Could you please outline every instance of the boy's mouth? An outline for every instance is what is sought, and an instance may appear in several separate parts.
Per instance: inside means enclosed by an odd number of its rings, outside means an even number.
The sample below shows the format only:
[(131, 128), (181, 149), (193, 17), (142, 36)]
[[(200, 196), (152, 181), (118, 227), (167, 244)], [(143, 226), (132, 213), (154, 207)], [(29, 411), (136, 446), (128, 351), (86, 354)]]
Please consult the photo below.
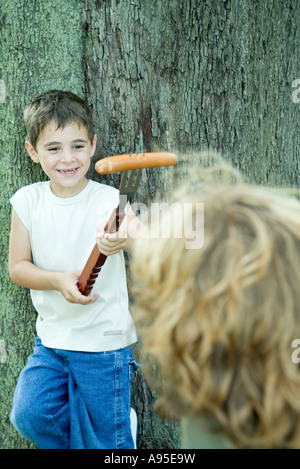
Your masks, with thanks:
[(58, 170), (59, 173), (66, 177), (68, 177), (72, 176), (76, 174), (79, 168), (78, 167), (76, 168), (68, 169), (64, 169)]

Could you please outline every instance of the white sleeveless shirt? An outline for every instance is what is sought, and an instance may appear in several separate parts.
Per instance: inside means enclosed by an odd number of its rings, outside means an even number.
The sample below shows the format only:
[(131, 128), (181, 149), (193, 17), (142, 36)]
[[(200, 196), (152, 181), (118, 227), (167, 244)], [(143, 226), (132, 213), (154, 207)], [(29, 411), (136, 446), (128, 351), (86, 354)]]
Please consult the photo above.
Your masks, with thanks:
[[(74, 197), (66, 198), (59, 198), (52, 193), (49, 181), (36, 183), (19, 189), (11, 199), (11, 204), (30, 234), (33, 264), (42, 269), (55, 272), (66, 272), (83, 268), (95, 244), (96, 226), (102, 220), (107, 221), (113, 209), (117, 207), (119, 199), (118, 189), (89, 180), (84, 189)], [(52, 290), (31, 290), (31, 297), (38, 314), (36, 328), (43, 345), (53, 348), (91, 352), (114, 350), (128, 346), (136, 341), (136, 331), (129, 310), (126, 274), (123, 251), (107, 258), (95, 283), (92, 294), (98, 293), (99, 297), (93, 304), (85, 305), (68, 303), (60, 292)]]

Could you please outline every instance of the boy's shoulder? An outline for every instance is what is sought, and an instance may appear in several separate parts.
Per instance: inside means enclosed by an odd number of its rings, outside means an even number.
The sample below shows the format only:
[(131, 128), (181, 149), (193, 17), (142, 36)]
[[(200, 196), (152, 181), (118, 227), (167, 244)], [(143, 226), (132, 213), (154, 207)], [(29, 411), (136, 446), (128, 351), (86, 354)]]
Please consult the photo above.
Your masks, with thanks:
[[(36, 194), (40, 193), (46, 190), (48, 192), (50, 188), (50, 181), (41, 181), (24, 186), (18, 189), (15, 194), (21, 195), (22, 194), (27, 194), (31, 193)], [(91, 194), (92, 193), (97, 193), (101, 192), (107, 194), (118, 194), (119, 191), (116, 188), (103, 183), (97, 182), (90, 179), (86, 188), (86, 192)]]
[(106, 184), (91, 180), (89, 180), (89, 182), (87, 186), (86, 187), (86, 196), (89, 198), (95, 196), (93, 197), (110, 198), (118, 198), (119, 194), (119, 190), (114, 187), (110, 186)]
[(28, 194), (37, 194), (37, 195), (47, 187), (49, 186), (49, 181), (41, 181), (43, 182), (38, 182), (27, 185), (20, 188), (16, 191), (13, 197), (17, 195), (20, 196), (22, 196)]
[(95, 191), (102, 191), (114, 193), (112, 192), (118, 192), (118, 188), (117, 190), (115, 187), (108, 185), (107, 184), (92, 180), (89, 180), (88, 187), (89, 185), (90, 190)]

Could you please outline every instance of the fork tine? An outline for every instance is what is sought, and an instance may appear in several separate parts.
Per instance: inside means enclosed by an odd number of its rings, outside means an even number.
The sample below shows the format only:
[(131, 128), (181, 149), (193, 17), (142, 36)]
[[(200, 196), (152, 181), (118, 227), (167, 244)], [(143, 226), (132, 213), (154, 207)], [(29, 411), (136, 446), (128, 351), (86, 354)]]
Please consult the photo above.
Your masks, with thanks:
[(129, 187), (135, 186), (134, 185), (134, 183), (136, 171), (135, 170), (131, 170), (129, 173), (128, 186)]
[(128, 187), (134, 188), (136, 190), (139, 184), (141, 176), (141, 170), (139, 169), (134, 169), (136, 170), (131, 170), (130, 173), (128, 183), (127, 182)]
[(129, 185), (128, 187), (129, 182), (130, 172), (129, 170), (123, 172), (120, 184), (119, 190), (123, 192), (123, 191), (127, 192)]
[(128, 170), (123, 173), (120, 184), (120, 188), (126, 190), (135, 190), (138, 186), (140, 181), (141, 175), (141, 170), (137, 169), (139, 170)]
[(122, 192), (123, 192), (123, 189), (126, 188), (127, 177), (127, 173), (129, 172), (125, 171), (122, 174), (120, 183), (119, 187), (119, 191)]
[(139, 185), (142, 173), (142, 171), (143, 170), (139, 169), (137, 171), (136, 169), (136, 173), (135, 188), (137, 189)]

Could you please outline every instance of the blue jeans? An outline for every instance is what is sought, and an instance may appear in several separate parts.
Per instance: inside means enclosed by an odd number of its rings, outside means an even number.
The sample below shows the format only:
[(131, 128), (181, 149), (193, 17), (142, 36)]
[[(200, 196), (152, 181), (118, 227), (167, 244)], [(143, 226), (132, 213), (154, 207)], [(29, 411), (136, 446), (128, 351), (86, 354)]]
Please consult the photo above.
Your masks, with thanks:
[(35, 343), (34, 352), (29, 358), (27, 364), (20, 374), (14, 396), (11, 420), (14, 425), (22, 436), (34, 443), (41, 449), (116, 449), (123, 448), (130, 449), (134, 447), (130, 426), (131, 392), (131, 381), (136, 365), (129, 347), (113, 351), (93, 353), (61, 350), (48, 348), (42, 345), (41, 341), (38, 337)]

